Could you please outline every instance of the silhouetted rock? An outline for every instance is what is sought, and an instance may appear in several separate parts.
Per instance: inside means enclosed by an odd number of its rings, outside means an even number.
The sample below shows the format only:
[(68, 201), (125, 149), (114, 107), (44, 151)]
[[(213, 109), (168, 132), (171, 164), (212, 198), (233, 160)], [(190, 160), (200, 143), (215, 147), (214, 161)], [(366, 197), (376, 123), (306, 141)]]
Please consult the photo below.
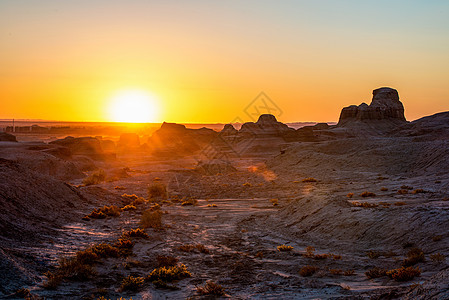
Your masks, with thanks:
[(140, 146), (140, 141), (139, 136), (135, 133), (125, 133), (121, 135), (118, 144), (119, 146), (132, 147), (136, 147)]
[(370, 105), (363, 103), (358, 106), (354, 105), (349, 106), (342, 109), (339, 121), (338, 126), (343, 126), (350, 122), (356, 121), (360, 121), (364, 122), (384, 120), (393, 121), (398, 124), (406, 122), (403, 105), (399, 99), (399, 96), (397, 90), (387, 87), (383, 87), (373, 91), (373, 97)]
[(0, 132), (0, 141), (6, 141), (13, 142), (17, 142), (17, 140), (15, 136), (11, 134), (4, 132)]
[(161, 126), (161, 128), (155, 132), (153, 134), (148, 140), (148, 147), (153, 154), (161, 156), (186, 155), (197, 152), (211, 142), (214, 138), (218, 136), (217, 132), (211, 129), (206, 128), (194, 129), (190, 129), (181, 124), (169, 123), (164, 122)]
[(91, 137), (84, 137), (76, 138), (69, 136), (68, 137), (54, 141), (50, 142), (50, 144), (54, 144), (59, 145), (66, 147), (70, 149), (73, 155), (83, 155), (88, 156), (94, 159), (104, 160), (105, 159), (114, 159), (116, 154), (110, 153), (105, 153), (102, 148), (101, 143), (97, 138)]
[(234, 127), (232, 124), (226, 124), (222, 130), (221, 130), (220, 134), (225, 136), (234, 135), (238, 133), (238, 132)]
[(268, 114), (262, 114), (256, 123), (250, 122), (244, 123), (238, 133), (247, 134), (258, 135), (281, 136), (286, 133), (290, 132), (294, 132), (294, 129), (290, 128), (286, 125), (276, 120), (275, 116)]

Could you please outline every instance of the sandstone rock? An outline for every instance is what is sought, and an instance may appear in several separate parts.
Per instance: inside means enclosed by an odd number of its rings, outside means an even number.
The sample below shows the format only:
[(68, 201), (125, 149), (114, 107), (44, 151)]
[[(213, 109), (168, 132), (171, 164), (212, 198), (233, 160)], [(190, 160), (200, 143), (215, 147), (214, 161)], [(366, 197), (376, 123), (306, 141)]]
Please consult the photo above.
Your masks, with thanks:
[(234, 127), (232, 124), (226, 124), (222, 130), (221, 130), (220, 134), (225, 136), (234, 135), (238, 133), (238, 132)]
[(262, 114), (256, 123), (250, 122), (244, 123), (241, 128), (239, 132), (240, 133), (252, 134), (257, 136), (258, 135), (280, 136), (286, 133), (295, 131), (291, 128), (286, 125), (280, 122), (278, 122), (274, 115), (266, 114)]
[(66, 147), (70, 149), (73, 155), (84, 155), (98, 160), (113, 159), (115, 158), (115, 154), (111, 153), (105, 153), (102, 148), (101, 143), (97, 138), (91, 137), (82, 137), (76, 138), (69, 136), (68, 137), (54, 141), (50, 142), (50, 144), (54, 144), (59, 145)]
[(406, 121), (404, 114), (404, 109), (403, 105), (399, 99), (399, 96), (397, 90), (387, 87), (383, 87), (373, 91), (373, 97), (370, 105), (363, 103), (358, 106), (353, 105), (343, 108), (340, 115), (338, 126), (343, 126), (351, 122), (356, 121), (366, 122), (384, 120), (394, 121), (396, 123), (405, 123)]

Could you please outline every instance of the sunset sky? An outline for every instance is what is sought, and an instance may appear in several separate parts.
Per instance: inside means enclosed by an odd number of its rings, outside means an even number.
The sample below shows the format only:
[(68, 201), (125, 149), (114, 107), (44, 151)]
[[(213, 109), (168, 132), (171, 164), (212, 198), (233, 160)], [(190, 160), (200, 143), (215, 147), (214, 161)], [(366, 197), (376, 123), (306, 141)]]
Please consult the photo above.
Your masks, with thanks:
[[(397, 88), (406, 109), (406, 117), (410, 120), (449, 109), (449, 1), (395, 0), (362, 1), (358, 0), (270, 1), (148, 1), (81, 0), (75, 1), (23, 0), (0, 0), (0, 118), (44, 119), (66, 121), (120, 121), (111, 111), (120, 114), (124, 107), (112, 108), (114, 101), (130, 91), (146, 97), (150, 101), (148, 122), (230, 122), (237, 117), (249, 121), (243, 110), (263, 90), (282, 111), (278, 119), (285, 122), (302, 121), (336, 121), (343, 106), (370, 102), (372, 89), (384, 86)], [(140, 113), (138, 105), (126, 113)]]

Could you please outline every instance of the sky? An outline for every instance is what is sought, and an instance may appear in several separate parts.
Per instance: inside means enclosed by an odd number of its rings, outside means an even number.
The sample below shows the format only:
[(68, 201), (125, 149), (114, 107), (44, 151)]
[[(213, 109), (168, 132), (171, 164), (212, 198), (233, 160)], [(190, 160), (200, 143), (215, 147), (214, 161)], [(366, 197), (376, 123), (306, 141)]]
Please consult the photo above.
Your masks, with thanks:
[[(0, 0), (0, 118), (37, 119), (68, 121), (118, 121), (110, 112), (116, 97), (129, 90), (150, 95), (152, 113), (149, 122), (210, 123), (224, 123), (236, 120), (251, 121), (244, 109), (263, 91), (279, 109), (275, 115), (282, 122), (307, 121), (337, 121), (342, 107), (371, 101), (372, 90), (384, 86), (396, 88), (405, 107), (406, 119), (411, 120), (449, 109), (449, 0), (418, 0), (337, 0), (291, 1), (239, 0), (220, 1), (80, 0), (75, 1), (63, 0)], [(117, 111), (137, 112), (138, 108), (119, 109)]]

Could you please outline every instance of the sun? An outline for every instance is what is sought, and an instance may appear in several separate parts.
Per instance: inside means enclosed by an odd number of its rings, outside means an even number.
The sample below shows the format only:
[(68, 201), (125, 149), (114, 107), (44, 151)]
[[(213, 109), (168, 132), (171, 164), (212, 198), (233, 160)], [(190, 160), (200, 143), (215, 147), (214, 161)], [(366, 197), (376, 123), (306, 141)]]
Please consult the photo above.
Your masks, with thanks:
[(109, 116), (112, 121), (116, 122), (139, 123), (149, 123), (157, 121), (159, 111), (158, 108), (158, 101), (157, 97), (143, 90), (125, 90), (116, 93), (110, 100), (109, 109)]

